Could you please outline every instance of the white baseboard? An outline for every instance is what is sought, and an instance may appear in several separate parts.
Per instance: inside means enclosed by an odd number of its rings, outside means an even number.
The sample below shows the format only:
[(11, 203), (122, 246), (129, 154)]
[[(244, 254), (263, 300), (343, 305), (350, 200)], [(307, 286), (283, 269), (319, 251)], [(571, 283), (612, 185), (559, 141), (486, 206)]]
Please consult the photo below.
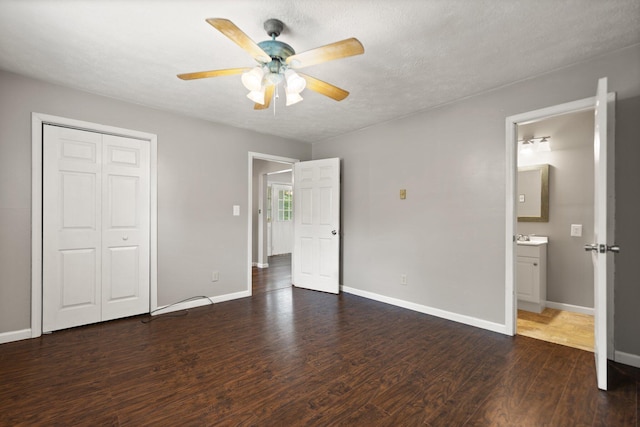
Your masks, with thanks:
[(269, 264), (267, 263), (254, 263), (256, 267), (261, 268), (268, 268), (269, 266)]
[(619, 351), (615, 351), (615, 356), (614, 360), (616, 362), (631, 366), (638, 368), (640, 368), (640, 355), (626, 353)]
[(248, 291), (243, 291), (235, 293), (222, 295), (218, 296), (204, 297), (172, 305), (167, 305), (160, 307), (154, 311), (153, 315), (158, 315), (202, 306), (211, 304), (211, 302), (218, 303), (237, 299), (252, 296)]
[(594, 316), (594, 309), (589, 307), (578, 306), (569, 304), (547, 301), (545, 306), (554, 309), (572, 312), (590, 315)]
[(506, 327), (505, 325), (492, 322), (439, 309), (402, 300), (357, 289), (345, 286), (342, 286), (342, 291), (351, 294), (374, 300), (385, 303), (445, 319), (491, 331), (506, 334)]
[(0, 333), (0, 344), (16, 341), (32, 338), (31, 329), (25, 329), (21, 330), (13, 331), (8, 332)]

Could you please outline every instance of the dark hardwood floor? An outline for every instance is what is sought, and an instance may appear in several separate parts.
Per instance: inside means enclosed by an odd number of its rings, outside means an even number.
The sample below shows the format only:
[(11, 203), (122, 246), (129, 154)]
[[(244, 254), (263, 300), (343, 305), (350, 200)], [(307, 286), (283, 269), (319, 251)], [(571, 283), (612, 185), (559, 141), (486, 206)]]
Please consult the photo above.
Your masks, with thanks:
[(0, 345), (0, 426), (80, 425), (165, 426), (235, 425), (282, 426), (292, 425), (429, 426), (634, 426), (638, 424), (640, 376), (637, 369), (611, 364), (611, 390), (603, 393), (596, 388), (593, 353), (521, 336), (509, 337), (346, 294), (334, 295), (287, 287), (256, 293), (253, 297), (192, 309), (183, 317), (158, 316), (151, 323), (142, 323), (143, 316), (61, 331), (39, 338)]
[(291, 277), (291, 253), (287, 254), (277, 255), (268, 257), (269, 268), (262, 268), (252, 267), (252, 282), (253, 294), (261, 293), (279, 289), (287, 288), (292, 286)]

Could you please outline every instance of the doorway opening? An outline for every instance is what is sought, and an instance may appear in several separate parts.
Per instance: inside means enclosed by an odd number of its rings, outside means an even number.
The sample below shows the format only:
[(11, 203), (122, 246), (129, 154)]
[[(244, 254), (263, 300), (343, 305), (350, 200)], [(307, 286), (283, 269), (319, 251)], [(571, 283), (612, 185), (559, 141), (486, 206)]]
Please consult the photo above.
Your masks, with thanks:
[[(248, 281), (247, 288), (250, 295), (291, 286), (292, 267), (291, 262), (291, 250), (293, 243), (292, 217), (293, 213), (292, 195), (293, 177), (293, 164), (300, 160), (259, 153), (249, 152), (249, 164), (248, 217)], [(275, 231), (273, 225), (277, 222)], [(274, 242), (276, 247), (274, 252)]]
[[(594, 354), (598, 389), (607, 390), (607, 359), (613, 359), (614, 350), (613, 339), (613, 297), (614, 275), (613, 257), (607, 256), (607, 252), (617, 252), (619, 248), (609, 242), (614, 240), (615, 183), (613, 174), (614, 166), (615, 93), (607, 93), (607, 77), (598, 79), (596, 96), (585, 99), (512, 116), (506, 118), (506, 151), (507, 155), (505, 252), (506, 256), (505, 269), (505, 332), (510, 335), (515, 335), (517, 331), (517, 303), (519, 288), (516, 284), (517, 268), (516, 263), (517, 233), (517, 205), (524, 199), (518, 193), (518, 173), (517, 169), (518, 127), (531, 123), (565, 114), (593, 110), (595, 118), (593, 145), (594, 181), (593, 191), (594, 195), (594, 242), (584, 246), (591, 258), (593, 268), (594, 310)], [(546, 295), (540, 294), (540, 301), (546, 300)], [(575, 230), (571, 226), (571, 235)], [(533, 273), (529, 277), (536, 277)]]
[(518, 217), (516, 227), (516, 252), (517, 334), (593, 352), (594, 346), (594, 328), (593, 309), (594, 305), (593, 270), (591, 259), (583, 250), (584, 246), (594, 241), (594, 170), (593, 166), (594, 110), (588, 109), (544, 118), (517, 126), (517, 151), (518, 181), (515, 204)]

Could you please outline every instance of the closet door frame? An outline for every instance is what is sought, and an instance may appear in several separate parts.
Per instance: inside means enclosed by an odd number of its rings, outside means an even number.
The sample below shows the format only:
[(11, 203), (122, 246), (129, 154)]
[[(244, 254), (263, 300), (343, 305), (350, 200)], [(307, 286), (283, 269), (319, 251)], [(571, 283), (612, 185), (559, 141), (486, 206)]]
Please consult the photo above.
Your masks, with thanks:
[(77, 120), (33, 112), (32, 117), (32, 164), (31, 247), (31, 338), (42, 336), (42, 236), (42, 198), (43, 194), (42, 177), (42, 145), (43, 139), (42, 130), (44, 124), (48, 124), (143, 140), (150, 142), (150, 238), (149, 247), (150, 311), (157, 309), (157, 135), (138, 131)]

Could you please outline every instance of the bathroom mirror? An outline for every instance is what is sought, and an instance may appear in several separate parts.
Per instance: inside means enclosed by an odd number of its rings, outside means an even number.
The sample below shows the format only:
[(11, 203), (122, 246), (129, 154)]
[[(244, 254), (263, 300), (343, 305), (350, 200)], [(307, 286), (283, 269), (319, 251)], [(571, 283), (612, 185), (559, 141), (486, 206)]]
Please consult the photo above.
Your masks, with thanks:
[(549, 164), (518, 167), (518, 183), (516, 199), (518, 218), (519, 222), (549, 222)]

